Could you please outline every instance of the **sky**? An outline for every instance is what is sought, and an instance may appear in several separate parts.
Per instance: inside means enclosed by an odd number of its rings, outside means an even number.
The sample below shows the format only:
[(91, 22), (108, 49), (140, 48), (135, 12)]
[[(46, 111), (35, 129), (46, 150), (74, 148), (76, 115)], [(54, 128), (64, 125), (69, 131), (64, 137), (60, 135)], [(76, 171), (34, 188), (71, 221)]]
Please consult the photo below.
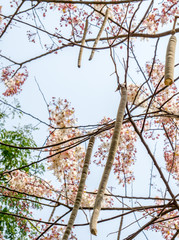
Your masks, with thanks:
[[(16, 98), (20, 101), (22, 110), (35, 116), (48, 123), (48, 113), (46, 104), (43, 97), (43, 95), (48, 103), (52, 100), (52, 97), (67, 99), (75, 109), (75, 117), (78, 118), (78, 125), (97, 124), (105, 116), (115, 119), (120, 98), (119, 92), (115, 92), (117, 85), (116, 78), (114, 72), (114, 67), (109, 56), (109, 50), (96, 52), (92, 61), (88, 61), (90, 53), (88, 49), (83, 51), (82, 64), (81, 68), (77, 68), (77, 63), (79, 48), (74, 46), (73, 48), (68, 48), (58, 52), (58, 54), (52, 54), (48, 56), (26, 64), (29, 72), (29, 77), (23, 86), (23, 90)], [(27, 42), (27, 37), (19, 26), (15, 26), (3, 36), (0, 42), (2, 54), (6, 55), (10, 55), (13, 60), (22, 61), (28, 56), (32, 57), (38, 55), (39, 51), (39, 45)], [(137, 143), (138, 150), (137, 159), (135, 166), (136, 180), (133, 186), (133, 195), (147, 195), (149, 187), (150, 172), (152, 164), (148, 155), (143, 148), (139, 140)], [(91, 237), (87, 227), (82, 227), (76, 231), (80, 240), (84, 239), (95, 240), (107, 239), (110, 240), (116, 239), (116, 235), (111, 235), (107, 236), (107, 233), (118, 230), (119, 222), (119, 218), (113, 222), (105, 223), (103, 227), (99, 227), (99, 237)], [(155, 40), (136, 40), (136, 52), (140, 62), (144, 65), (145, 61), (150, 61), (153, 54), (150, 47), (154, 50)], [(95, 165), (91, 167), (92, 174), (91, 178), (86, 181), (90, 183), (90, 188), (97, 188), (102, 172)], [(39, 125), (40, 129), (34, 136), (38, 146), (42, 145), (48, 135), (48, 130), (47, 126)], [(157, 54), (164, 63), (165, 57), (165, 51), (168, 40), (168, 36), (160, 40), (161, 42)], [(129, 72), (136, 82), (140, 81), (141, 74), (137, 73), (135, 65), (130, 65)], [(116, 193), (124, 194), (124, 189), (117, 186), (113, 175), (111, 175), (108, 186), (112, 185), (116, 187)], [(146, 232), (148, 239), (163, 239), (160, 234), (150, 232)], [(124, 72), (121, 63), (117, 60), (120, 79), (123, 82)], [(125, 58), (125, 51), (117, 48), (115, 50), (121, 61)], [(22, 123), (31, 123), (35, 125), (37, 123), (29, 117), (25, 117)], [(156, 155), (160, 159), (162, 154), (162, 150), (158, 146)], [(145, 240), (142, 233), (135, 239), (140, 240)], [(127, 218), (124, 222), (124, 227), (132, 220)], [(80, 221), (84, 217), (80, 213), (76, 221)], [(124, 233), (125, 236), (129, 235), (128, 228)], [(131, 194), (131, 187), (128, 185), (128, 193)], [(153, 153), (156, 146), (151, 145)], [(5, 4), (0, 0), (0, 5)], [(49, 178), (53, 177), (49, 173)], [(179, 60), (177, 55), (176, 62)], [(160, 181), (156, 182), (159, 186)], [(43, 213), (44, 216), (49, 213)], [(174, 190), (177, 188), (173, 185)], [(38, 85), (39, 85), (41, 92), (39, 90)], [(0, 92), (4, 91), (1, 88)], [(12, 98), (9, 98), (10, 103)]]

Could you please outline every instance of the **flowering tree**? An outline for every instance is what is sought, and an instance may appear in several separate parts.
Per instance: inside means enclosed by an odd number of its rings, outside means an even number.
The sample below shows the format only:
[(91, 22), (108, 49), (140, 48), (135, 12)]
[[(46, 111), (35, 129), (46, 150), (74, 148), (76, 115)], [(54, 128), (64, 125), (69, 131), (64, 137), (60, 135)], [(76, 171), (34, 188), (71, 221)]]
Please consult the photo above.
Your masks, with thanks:
[[(44, 145), (37, 147), (30, 136), (23, 135), (25, 130), (9, 131), (2, 125), (0, 142), (1, 158), (0, 167), (1, 171), (0, 192), (3, 200), (0, 206), (0, 239), (52, 239), (83, 239), (76, 231), (86, 225), (88, 231), (102, 239), (100, 231), (96, 229), (108, 222), (107, 233), (113, 239), (136, 239), (141, 236), (146, 239), (150, 229), (160, 233), (163, 239), (171, 240), (179, 237), (179, 200), (177, 192), (173, 186), (177, 186), (179, 178), (179, 142), (178, 138), (179, 118), (179, 100), (177, 87), (178, 81), (178, 64), (175, 60), (176, 42), (178, 33), (177, 22), (179, 14), (179, 4), (178, 0), (150, 1), (133, 0), (115, 1), (41, 0), (13, 0), (0, 5), (0, 38), (5, 47), (1, 49), (1, 84), (4, 89), (2, 93), (8, 100), (1, 100), (4, 105), (31, 117), (47, 127), (49, 134)], [(83, 67), (83, 50), (89, 53), (89, 60), (93, 60), (99, 51), (106, 51), (113, 64), (117, 90), (121, 95), (119, 107), (116, 119), (107, 116), (95, 125), (79, 126), (75, 115), (75, 111), (68, 100), (53, 98), (51, 104), (47, 104), (49, 115), (49, 123), (42, 121), (31, 114), (25, 112), (7, 102), (11, 98), (20, 93), (29, 77), (31, 64), (43, 58), (63, 52), (62, 50), (75, 47), (77, 56), (77, 67)], [(135, 168), (138, 161), (140, 148), (146, 151), (152, 164), (148, 185), (149, 195), (142, 196), (143, 191), (142, 187), (138, 185), (141, 196), (136, 196), (127, 192), (127, 185), (134, 186), (136, 177)], [(24, 45), (29, 43), (34, 44), (34, 49), (26, 54), (19, 52), (17, 56), (8, 51), (8, 43), (14, 46), (19, 42)], [(85, 183), (93, 174), (89, 166), (104, 172), (98, 189), (91, 190), (90, 182)], [(153, 56), (146, 62), (144, 58), (148, 53), (140, 53), (140, 44), (144, 44)], [(55, 176), (57, 185), (44, 179), (48, 171)], [(113, 185), (117, 186), (115, 192), (109, 188), (108, 179), (110, 175), (115, 179)], [(43, 209), (48, 215), (47, 221), (42, 211), (40, 217), (35, 215), (38, 208)], [(8, 38), (12, 31), (20, 29), (15, 39)], [(86, 216), (85, 220), (80, 219), (80, 223), (74, 222), (79, 213)], [(31, 158), (31, 151), (40, 151), (39, 157)], [(126, 191), (124, 195), (117, 194), (122, 187)], [(162, 56), (161, 47), (166, 53), (166, 62)], [(168, 46), (162, 40), (170, 38)], [(92, 211), (92, 217), (88, 218), (86, 213)], [(44, 170), (43, 163), (45, 167), (45, 172), (43, 176), (38, 175)], [(107, 210), (111, 213), (110, 218), (105, 214)], [(113, 230), (111, 222), (116, 221)], [(14, 229), (10, 227), (9, 222), (13, 223)], [(84, 144), (89, 141), (87, 149)], [(142, 172), (149, 170), (144, 168)]]

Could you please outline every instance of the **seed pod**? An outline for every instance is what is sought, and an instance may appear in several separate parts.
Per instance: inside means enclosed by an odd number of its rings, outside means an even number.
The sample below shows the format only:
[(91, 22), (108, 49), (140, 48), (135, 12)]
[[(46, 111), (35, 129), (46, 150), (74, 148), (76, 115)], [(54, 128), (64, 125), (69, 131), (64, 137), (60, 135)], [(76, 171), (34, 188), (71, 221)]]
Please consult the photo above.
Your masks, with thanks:
[(78, 190), (75, 201), (73, 209), (71, 213), (70, 220), (69, 218), (68, 224), (67, 226), (64, 234), (62, 240), (68, 240), (69, 238), (70, 233), (77, 215), (78, 210), (80, 206), (81, 201), (83, 192), (84, 191), (85, 183), (88, 174), (88, 170), (92, 153), (94, 143), (95, 139), (95, 137), (93, 136), (91, 136), (88, 146), (86, 154), (83, 168), (79, 185)]
[(174, 69), (175, 57), (175, 53), (177, 38), (173, 35), (172, 35), (169, 40), (167, 48), (165, 64), (165, 78), (164, 82), (166, 86), (167, 86), (171, 85), (174, 81)]
[(93, 57), (95, 52), (95, 49), (98, 43), (104, 29), (108, 19), (109, 15), (109, 9), (106, 10), (106, 11), (104, 20), (98, 34), (96, 39), (95, 40), (95, 41), (93, 45), (93, 50), (91, 52), (91, 56), (90, 54), (89, 60), (92, 60)]
[(88, 18), (87, 18), (85, 23), (85, 27), (82, 39), (81, 44), (81, 46), (78, 59), (78, 66), (80, 69), (81, 65), (81, 60), (83, 51), (83, 47), (85, 44), (85, 39), (88, 27)]
[(101, 180), (96, 197), (92, 215), (90, 223), (90, 228), (91, 234), (96, 235), (97, 235), (97, 223), (104, 195), (108, 180), (111, 171), (115, 156), (119, 143), (120, 139), (120, 135), (123, 118), (124, 116), (127, 99), (127, 91), (125, 87), (126, 86), (121, 85), (121, 100), (119, 106), (115, 124), (114, 131), (112, 138), (108, 156), (104, 171)]

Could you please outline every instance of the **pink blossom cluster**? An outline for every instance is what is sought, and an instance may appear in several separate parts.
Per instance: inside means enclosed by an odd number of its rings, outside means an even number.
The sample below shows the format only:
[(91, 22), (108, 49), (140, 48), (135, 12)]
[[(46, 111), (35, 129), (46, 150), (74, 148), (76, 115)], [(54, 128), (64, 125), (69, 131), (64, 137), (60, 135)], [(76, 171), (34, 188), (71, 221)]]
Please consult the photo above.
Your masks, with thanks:
[(26, 69), (24, 67), (24, 73), (15, 73), (15, 71), (10, 69), (11, 68), (6, 68), (2, 70), (1, 79), (4, 83), (7, 89), (3, 94), (5, 96), (13, 96), (13, 95), (18, 93), (22, 90), (21, 87), (24, 83), (28, 76), (28, 73)]
[[(178, 112), (177, 113), (179, 106), (179, 96), (173, 97), (177, 92), (177, 88), (175, 83), (174, 83), (169, 87), (166, 88), (164, 82), (163, 78), (164, 74), (164, 64), (163, 64), (158, 60), (157, 60), (155, 65), (154, 65), (150, 79), (150, 81), (154, 88), (155, 88), (158, 86), (157, 90), (160, 91), (158, 90), (164, 89), (158, 93), (154, 99), (152, 105), (154, 109), (158, 109), (162, 104), (162, 110), (170, 113), (177, 114)], [(151, 70), (151, 64), (147, 63), (146, 66), (146, 72), (149, 74)], [(160, 81), (160, 85), (159, 83)]]
[[(83, 135), (83, 131), (75, 127), (76, 121), (77, 121), (74, 116), (74, 108), (70, 108), (70, 103), (66, 100), (61, 100), (60, 98), (57, 102), (54, 98), (53, 103), (54, 108), (50, 110), (50, 118), (51, 122), (56, 129), (57, 130), (50, 129), (51, 132), (48, 144), (54, 144), (69, 140), (69, 142), (63, 144), (58, 146), (51, 147), (50, 152), (51, 157), (48, 161), (49, 165), (48, 169), (53, 170), (54, 174), (61, 183), (61, 187), (60, 191), (62, 200), (66, 200), (67, 204), (73, 204), (75, 200), (81, 175), (83, 165), (85, 156), (85, 151), (84, 146), (78, 145), (65, 151), (60, 153), (60, 151), (69, 147), (77, 143), (77, 140), (71, 140), (72, 139)], [(82, 200), (82, 206), (93, 206), (95, 195), (84, 193)], [(105, 205), (109, 205), (108, 202), (110, 202), (111, 197), (106, 197)], [(53, 156), (56, 152), (58, 154)]]
[[(91, 23), (89, 28), (88, 26), (88, 34), (92, 34), (92, 33), (95, 29), (95, 27), (100, 28), (102, 24), (104, 19), (104, 15), (106, 11), (107, 7), (102, 4), (95, 4), (94, 3), (93, 8), (98, 10), (93, 12), (92, 14), (91, 9), (78, 6), (74, 4), (66, 3), (68, 4), (60, 3), (51, 3), (50, 6), (50, 10), (57, 11), (55, 10), (59, 11), (59, 24), (60, 28), (57, 26), (55, 29), (55, 35), (57, 36), (61, 36), (61, 34), (64, 28), (61, 27), (63, 27), (68, 28), (70, 33), (72, 37), (79, 40), (82, 38), (86, 19), (90, 14), (90, 16), (88, 19), (90, 23)], [(126, 9), (128, 9), (128, 18), (133, 15), (134, 8), (133, 4), (128, 5), (128, 4), (119, 5), (115, 4), (113, 5), (108, 6), (109, 12), (109, 18), (113, 20), (118, 24), (111, 22), (110, 21), (110, 25), (106, 24), (106, 29), (109, 35), (115, 36), (116, 34), (123, 33), (127, 33), (121, 27), (119, 30), (119, 25), (117, 25), (122, 23), (121, 22), (125, 20), (126, 16)], [(44, 8), (43, 11), (44, 11), (43, 16), (46, 17), (46, 12), (49, 10)], [(133, 26), (134, 27), (138, 24), (133, 20), (134, 23)], [(98, 12), (96, 11), (100, 11), (102, 14)], [(61, 44), (61, 39), (60, 42)]]
[(53, 188), (46, 182), (34, 176), (29, 176), (26, 172), (18, 170), (13, 172), (12, 171), (10, 182), (9, 180), (9, 185), (11, 189), (22, 192), (28, 194), (37, 196), (41, 197), (46, 196), (48, 197), (53, 195)]
[[(65, 229), (64, 227), (54, 226), (52, 226), (50, 230), (51, 231), (49, 231), (40, 238), (42, 240), (57, 240), (62, 239), (63, 234)], [(39, 230), (40, 229), (41, 232), (45, 231), (45, 229), (50, 225), (37, 223), (36, 226)], [(35, 240), (37, 237), (36, 235), (34, 238), (34, 235), (29, 235), (29, 239)]]
[[(55, 225), (51, 227), (50, 231), (46, 231), (48, 232), (44, 234), (44, 235), (39, 238), (42, 240), (58, 240), (62, 239), (63, 235), (65, 231), (65, 228), (61, 226), (57, 226)], [(50, 225), (46, 224), (41, 224), (37, 223), (36, 226), (40, 231), (41, 232), (45, 231), (45, 229)], [(70, 236), (70, 240), (77, 240), (76, 236), (73, 231), (71, 231)], [(37, 236), (31, 235), (29, 235), (29, 239), (36, 240), (37, 238)], [(64, 224), (64, 222), (65, 221), (61, 220), (61, 223)], [(52, 219), (52, 221), (53, 223), (55, 219)]]
[(137, 84), (132, 83), (127, 86), (128, 93), (127, 97), (128, 101), (129, 104), (134, 105), (132, 104), (136, 105), (140, 104), (140, 107), (146, 108), (148, 104), (148, 101), (142, 102), (148, 97), (148, 93), (146, 88), (135, 85)]
[[(29, 194), (33, 194), (34, 196), (34, 191), (29, 192), (26, 188), (21, 189), (21, 187), (19, 183), (21, 181), (22, 183), (24, 179), (25, 178), (20, 176), (19, 180), (18, 177), (14, 177), (15, 174), (14, 173), (10, 181), (9, 186), (12, 190), (16, 190), (15, 191), (8, 191), (10, 190), (1, 188), (0, 191), (3, 195), (4, 196), (9, 196), (9, 200), (8, 205), (10, 208), (14, 208), (14, 206), (18, 209), (18, 213), (17, 214), (24, 217), (32, 217), (32, 213), (31, 210), (36, 208), (36, 204), (32, 203), (29, 203), (31, 202), (26, 200), (18, 201), (11, 201), (11, 197), (16, 199), (17, 195), (17, 193), (16, 191), (18, 191)], [(27, 233), (31, 232), (27, 221), (23, 220), (17, 216), (15, 216), (16, 221), (19, 228)], [(2, 235), (0, 231), (0, 239), (4, 240), (3, 236)], [(17, 184), (13, 184), (14, 180), (16, 183), (16, 179), (18, 182)], [(5, 201), (4, 199), (2, 202), (2, 207), (3, 205), (3, 201)], [(18, 188), (16, 189), (16, 188), (18, 184)], [(38, 195), (35, 192), (36, 196)], [(1, 210), (1, 205), (0, 208)], [(12, 183), (12, 187), (11, 185)], [(23, 183), (22, 185), (24, 185)], [(33, 187), (32, 188), (33, 190)]]
[[(149, 229), (161, 232), (165, 240), (171, 240), (175, 233), (177, 232), (179, 224), (178, 211), (174, 210), (172, 211), (167, 213), (163, 216), (159, 216), (161, 217), (157, 220), (161, 222), (155, 223), (149, 227), (146, 228), (146, 230), (150, 230)], [(160, 214), (161, 210), (163, 213), (162, 209), (158, 209), (156, 212), (156, 209), (150, 209), (145, 211), (148, 213), (149, 213), (153, 215)], [(162, 200), (158, 200), (155, 202), (159, 205), (163, 204), (163, 202)], [(165, 210), (167, 210), (166, 208)], [(154, 213), (156, 214), (153, 214)]]
[[(79, 34), (79, 30), (80, 31), (85, 28), (83, 28), (84, 23), (82, 17), (84, 13), (85, 16), (85, 12), (82, 8), (78, 8), (75, 4), (66, 3), (68, 4), (58, 3), (51, 3), (50, 6), (50, 10), (58, 10), (60, 15), (60, 18), (59, 23), (60, 27), (66, 27), (72, 26), (71, 35), (75, 35)], [(61, 28), (60, 29), (56, 28), (56, 32), (57, 36), (61, 31)], [(45, 15), (44, 16), (45, 18)]]
[(68, 4), (56, 3), (50, 3), (50, 9), (56, 9), (57, 7), (58, 10), (64, 12), (62, 13), (66, 13), (66, 11), (70, 10), (68, 9), (74, 10), (78, 7), (75, 6), (75, 4), (70, 4), (66, 3)]
[[(49, 9), (52, 11), (59, 11), (59, 19), (58, 24), (55, 28), (54, 34), (60, 38), (61, 34), (64, 29), (63, 27), (68, 28), (71, 36), (75, 38), (73, 39), (80, 40), (83, 34), (85, 23), (87, 16), (90, 23), (90, 27), (88, 29), (88, 34), (92, 34), (95, 30), (96, 27), (100, 28), (104, 19), (104, 15), (107, 9), (106, 5), (100, 4), (93, 4), (94, 11), (92, 14), (91, 8), (85, 8), (78, 5), (67, 3), (68, 4), (60, 3), (50, 3), (49, 6), (45, 5), (42, 2), (41, 7), (43, 16), (45, 17)], [(177, 0), (170, 0), (155, 4), (151, 10), (149, 14), (143, 21), (140, 25), (138, 31), (148, 33), (155, 33), (165, 24), (171, 21), (173, 22), (174, 16), (178, 14), (179, 12), (177, 4)], [(131, 31), (134, 30), (139, 23), (137, 18), (133, 16), (137, 5), (132, 3), (128, 4), (110, 4), (108, 7), (110, 10), (109, 18), (113, 20), (108, 24), (106, 26), (106, 30), (109, 36), (115, 36), (121, 34), (126, 34), (125, 28), (129, 23), (128, 19), (133, 19), (131, 29)], [(52, 48), (45, 45), (50, 51)], [(64, 40), (60, 39), (58, 43), (60, 43)], [(123, 23), (123, 27), (120, 27), (121, 23)], [(117, 38), (115, 42), (119, 41)]]
[[(55, 128), (57, 128), (54, 132), (52, 129), (48, 143), (51, 144), (59, 143), (78, 136), (82, 135), (82, 132), (76, 128), (72, 128), (73, 126), (75, 127), (76, 120), (74, 117), (74, 109), (70, 107), (69, 101), (59, 99), (56, 104), (54, 100), (53, 103), (55, 105), (55, 109), (50, 110), (50, 115), (51, 115), (50, 119)], [(59, 181), (63, 181), (65, 175), (67, 181), (73, 182), (74, 180), (78, 180), (79, 171), (82, 166), (85, 154), (84, 148), (79, 145), (74, 148), (67, 150), (56, 155), (49, 160), (49, 165), (48, 169), (53, 170), (55, 175)], [(50, 154), (52, 155), (64, 148), (68, 148), (70, 145), (75, 143), (75, 141), (71, 141), (58, 146), (52, 147), (50, 150)]]
[(176, 134), (177, 136), (179, 131), (178, 129), (179, 123), (179, 119), (174, 125), (174, 123), (173, 119), (164, 119), (162, 123), (165, 127), (165, 132), (164, 136), (165, 136), (164, 155), (166, 165), (166, 169), (167, 169), (169, 173), (172, 173), (173, 178), (179, 181), (179, 143), (177, 137), (176, 139)]
[(168, 171), (172, 173), (174, 178), (179, 181), (179, 143), (177, 146), (176, 144), (176, 149), (175, 151), (169, 150), (164, 152), (164, 156), (166, 163), (166, 167)]
[[(174, 82), (170, 87), (166, 88), (164, 84), (163, 78), (164, 72), (164, 65), (158, 61), (157, 62), (154, 66), (151, 76), (151, 82), (154, 87), (158, 85), (159, 81), (161, 81), (159, 86), (158, 86), (158, 90), (162, 90), (157, 94), (153, 100), (152, 105), (153, 109), (158, 110), (160, 107), (163, 112), (163, 114), (171, 114), (171, 118), (167, 117), (159, 117), (156, 113), (156, 117), (153, 122), (157, 129), (158, 128), (164, 128), (164, 134), (165, 138), (164, 143), (165, 143), (164, 148), (164, 156), (166, 164), (166, 168), (170, 173), (174, 173), (172, 175), (175, 179), (179, 180), (179, 170), (178, 166), (179, 162), (178, 149), (178, 141), (176, 137), (178, 134), (179, 119), (177, 118), (178, 114), (179, 104), (179, 98), (177, 94), (178, 91), (176, 86)], [(150, 63), (146, 65), (147, 71), (149, 74), (151, 67)]]
[(143, 22), (143, 27), (144, 27), (143, 31), (145, 31), (148, 33), (152, 34), (156, 33), (159, 29), (159, 26), (162, 26), (170, 22), (173, 22), (174, 16), (179, 15), (178, 2), (177, 0), (166, 0), (168, 1), (163, 1), (160, 7), (154, 7), (152, 11), (150, 12), (148, 16)]

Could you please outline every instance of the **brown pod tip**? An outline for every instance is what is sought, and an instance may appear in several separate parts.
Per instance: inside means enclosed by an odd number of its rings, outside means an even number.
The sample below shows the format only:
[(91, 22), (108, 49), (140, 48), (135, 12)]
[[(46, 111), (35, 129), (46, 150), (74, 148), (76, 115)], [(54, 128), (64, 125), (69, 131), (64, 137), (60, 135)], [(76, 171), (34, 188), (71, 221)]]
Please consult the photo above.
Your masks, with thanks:
[(166, 78), (164, 82), (166, 86), (169, 86), (173, 84), (174, 83), (173, 79), (167, 78), (167, 80)]

